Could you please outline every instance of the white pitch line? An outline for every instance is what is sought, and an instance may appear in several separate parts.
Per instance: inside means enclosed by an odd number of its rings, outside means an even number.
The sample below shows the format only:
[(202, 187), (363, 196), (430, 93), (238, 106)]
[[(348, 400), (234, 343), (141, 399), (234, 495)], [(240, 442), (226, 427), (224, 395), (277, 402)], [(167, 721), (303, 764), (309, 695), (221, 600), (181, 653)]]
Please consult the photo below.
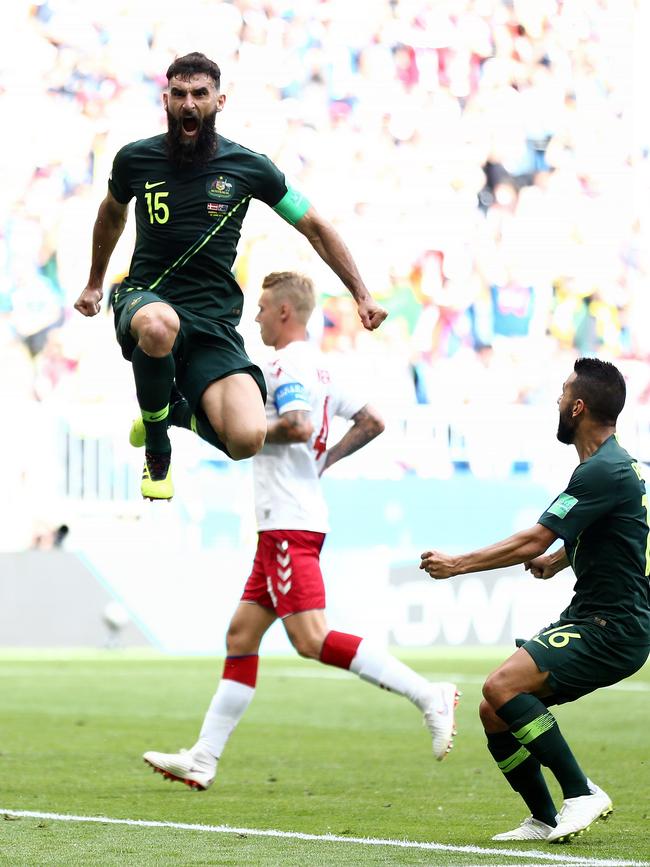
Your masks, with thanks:
[(209, 825), (149, 820), (123, 819), (99, 816), (88, 816), (19, 810), (0, 808), (0, 814), (16, 817), (54, 820), (59, 821), (119, 825), (152, 828), (168, 828), (176, 830), (183, 830), (300, 840), (306, 841), (339, 843), (451, 852), (462, 854), (495, 855), (508, 858), (542, 859), (543, 864), (559, 862), (563, 865), (579, 865), (579, 867), (650, 867), (650, 862), (644, 862), (614, 859), (601, 859), (542, 852), (537, 850), (516, 850), (470, 846), (457, 846), (445, 844), (392, 839), (353, 837), (345, 837), (332, 834), (315, 834), (267, 829), (240, 828), (226, 825)]

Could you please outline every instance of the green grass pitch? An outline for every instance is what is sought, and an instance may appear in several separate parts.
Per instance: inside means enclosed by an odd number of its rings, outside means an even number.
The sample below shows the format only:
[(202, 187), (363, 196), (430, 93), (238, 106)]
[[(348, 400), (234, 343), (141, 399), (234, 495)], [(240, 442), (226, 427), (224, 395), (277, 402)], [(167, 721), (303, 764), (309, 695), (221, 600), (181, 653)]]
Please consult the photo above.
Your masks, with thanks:
[[(482, 680), (509, 651), (450, 649), (401, 656), (430, 679), (456, 679), (463, 693), (457, 716), (459, 732), (454, 749), (442, 764), (435, 761), (418, 711), (405, 700), (358, 681), (354, 676), (294, 657), (262, 658), (256, 697), (221, 760), (217, 781), (203, 794), (153, 774), (140, 759), (145, 749), (174, 750), (192, 745), (221, 671), (221, 661), (112, 651), (89, 653), (0, 652), (0, 865), (181, 865), (505, 865), (578, 864), (586, 867), (650, 859), (650, 665), (623, 684), (556, 709), (557, 720), (587, 773), (613, 797), (615, 814), (569, 845), (492, 843), (490, 836), (518, 824), (527, 812), (490, 761), (477, 715)], [(261, 836), (251, 832), (268, 829), (345, 838), (338, 841)], [(439, 844), (440, 848), (420, 849), (349, 841), (354, 837)], [(164, 823), (170, 826), (62, 820), (64, 816), (102, 817)], [(181, 825), (230, 826), (244, 831), (224, 833), (177, 826)], [(23, 811), (37, 813), (35, 817), (15, 815)]]

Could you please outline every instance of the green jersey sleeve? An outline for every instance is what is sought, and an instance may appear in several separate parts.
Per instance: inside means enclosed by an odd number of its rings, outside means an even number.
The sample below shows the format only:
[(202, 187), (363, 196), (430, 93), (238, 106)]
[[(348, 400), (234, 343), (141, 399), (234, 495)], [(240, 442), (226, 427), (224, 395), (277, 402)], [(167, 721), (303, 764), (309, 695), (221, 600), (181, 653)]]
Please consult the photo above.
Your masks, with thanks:
[(550, 529), (566, 542), (573, 543), (584, 529), (609, 512), (613, 506), (613, 490), (616, 483), (616, 476), (609, 467), (597, 461), (587, 461), (576, 468), (566, 489), (551, 503), (538, 520), (543, 525)]
[(284, 175), (266, 155), (256, 154), (254, 164), (250, 166), (251, 176), (251, 186), (254, 198), (258, 199), (273, 208), (286, 194), (287, 187)]
[(127, 168), (128, 164), (128, 145), (118, 151), (114, 159), (111, 173), (109, 177), (108, 186), (110, 192), (119, 203), (123, 204), (127, 204), (135, 195), (131, 187)]
[(292, 226), (305, 214), (310, 205), (309, 201), (298, 191), (288, 186), (284, 175), (267, 156), (261, 155), (257, 167), (257, 173), (254, 196), (267, 204)]

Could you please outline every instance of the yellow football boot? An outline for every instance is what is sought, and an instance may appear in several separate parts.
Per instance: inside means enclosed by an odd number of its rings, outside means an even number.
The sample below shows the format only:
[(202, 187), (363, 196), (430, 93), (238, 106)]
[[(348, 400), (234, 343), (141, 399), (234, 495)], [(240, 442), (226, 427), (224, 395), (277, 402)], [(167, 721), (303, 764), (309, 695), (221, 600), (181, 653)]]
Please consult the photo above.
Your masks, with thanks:
[(132, 447), (141, 448), (145, 445), (146, 433), (144, 423), (140, 415), (132, 423), (129, 435), (129, 442)]
[(171, 453), (163, 454), (157, 454), (146, 451), (141, 484), (142, 497), (151, 500), (170, 500), (174, 494), (174, 489), (171, 477)]

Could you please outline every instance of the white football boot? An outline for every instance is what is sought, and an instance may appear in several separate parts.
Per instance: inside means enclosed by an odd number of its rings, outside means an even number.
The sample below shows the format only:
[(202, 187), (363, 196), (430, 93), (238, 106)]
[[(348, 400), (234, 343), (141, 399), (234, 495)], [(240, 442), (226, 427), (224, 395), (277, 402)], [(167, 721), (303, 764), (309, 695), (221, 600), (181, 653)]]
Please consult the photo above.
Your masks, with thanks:
[(148, 751), (143, 754), (144, 761), (152, 767), (154, 771), (163, 775), (166, 779), (182, 782), (194, 789), (203, 791), (211, 786), (216, 776), (217, 764), (217, 759), (207, 752), (194, 748), (190, 750), (181, 749), (179, 753), (167, 754), (154, 751)]
[(454, 712), (461, 694), (455, 684), (446, 682), (431, 683), (431, 695), (428, 703), (424, 709), (424, 722), (432, 736), (432, 745), (433, 753), (438, 761), (443, 760), (452, 747), (453, 738), (456, 734)]
[(591, 794), (568, 799), (563, 802), (558, 818), (558, 823), (546, 839), (548, 843), (564, 843), (580, 835), (597, 819), (606, 819), (613, 811), (612, 801), (604, 791), (590, 781), (588, 781)]
[(550, 833), (556, 829), (541, 821), (529, 816), (516, 828), (510, 831), (495, 835), (491, 839), (495, 841), (524, 840), (547, 840)]
[(578, 798), (567, 798), (560, 809), (557, 825), (545, 840), (549, 843), (567, 843), (574, 837), (578, 837), (590, 828), (590, 824), (598, 819), (606, 819), (613, 810), (612, 801), (608, 794), (590, 780), (588, 780), (590, 795), (582, 795)]

